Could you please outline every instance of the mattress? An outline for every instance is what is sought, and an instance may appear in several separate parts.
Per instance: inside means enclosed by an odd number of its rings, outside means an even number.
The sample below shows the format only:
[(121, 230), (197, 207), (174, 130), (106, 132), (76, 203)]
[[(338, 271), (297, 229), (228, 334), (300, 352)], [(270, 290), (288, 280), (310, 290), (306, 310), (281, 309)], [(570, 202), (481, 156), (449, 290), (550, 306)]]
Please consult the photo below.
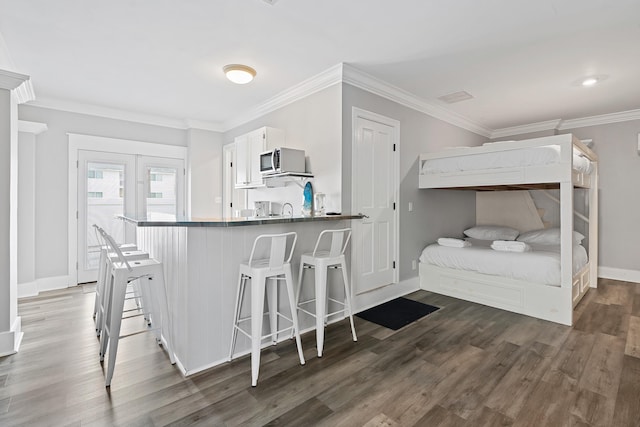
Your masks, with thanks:
[[(522, 253), (497, 251), (490, 248), (491, 241), (479, 241), (474, 239), (471, 247), (462, 248), (445, 247), (435, 244), (427, 246), (423, 251), (420, 257), (421, 262), (447, 268), (471, 271), (491, 275), (495, 275), (537, 283), (549, 285), (560, 286), (561, 279), (560, 266), (560, 245), (542, 245), (530, 244), (532, 251)], [(586, 249), (580, 245), (573, 245), (573, 271), (574, 275), (587, 264), (588, 260)]]
[[(421, 173), (425, 174), (446, 173), (489, 169), (519, 167), (552, 165), (560, 162), (560, 145), (550, 145), (546, 146), (516, 149), (507, 149), (503, 151), (465, 155), (458, 155), (446, 158), (433, 159), (425, 161), (422, 167)], [(573, 169), (583, 173), (591, 173), (592, 165), (588, 159), (576, 153), (573, 157)]]

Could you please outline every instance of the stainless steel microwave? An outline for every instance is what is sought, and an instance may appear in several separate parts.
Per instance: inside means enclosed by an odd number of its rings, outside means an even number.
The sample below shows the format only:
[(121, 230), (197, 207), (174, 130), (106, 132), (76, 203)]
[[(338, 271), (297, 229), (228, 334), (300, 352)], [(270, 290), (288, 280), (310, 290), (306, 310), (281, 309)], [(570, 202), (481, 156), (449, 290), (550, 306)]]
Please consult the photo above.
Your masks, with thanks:
[(271, 174), (288, 173), (305, 173), (305, 151), (301, 150), (281, 147), (264, 152), (260, 154), (260, 172), (265, 175)]

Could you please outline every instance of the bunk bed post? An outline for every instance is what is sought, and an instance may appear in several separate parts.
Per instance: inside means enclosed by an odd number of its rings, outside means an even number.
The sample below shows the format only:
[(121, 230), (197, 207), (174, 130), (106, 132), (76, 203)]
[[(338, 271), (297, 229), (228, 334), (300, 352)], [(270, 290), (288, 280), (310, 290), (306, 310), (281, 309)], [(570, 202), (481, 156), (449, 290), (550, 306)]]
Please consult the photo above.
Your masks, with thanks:
[(591, 288), (597, 288), (598, 276), (598, 179), (598, 161), (592, 160), (593, 170), (591, 176), (591, 180), (589, 190), (589, 252), (590, 271), (589, 284)]
[(563, 296), (562, 305), (562, 323), (572, 326), (573, 314), (573, 235), (574, 225), (573, 221), (574, 211), (574, 204), (573, 197), (574, 190), (572, 173), (573, 165), (573, 148), (572, 135), (568, 133), (568, 140), (561, 143), (561, 158), (563, 162), (567, 162), (570, 166), (568, 169), (568, 176), (564, 176), (560, 183), (560, 202), (561, 252), (560, 256), (561, 270), (561, 287)]
[(561, 244), (561, 252), (560, 256), (561, 270), (561, 283), (562, 294), (567, 296), (563, 298), (562, 304), (563, 318), (562, 324), (572, 325), (573, 303), (572, 287), (573, 283), (573, 268), (572, 270), (573, 259), (573, 182), (560, 182), (560, 198), (561, 204), (560, 208)]

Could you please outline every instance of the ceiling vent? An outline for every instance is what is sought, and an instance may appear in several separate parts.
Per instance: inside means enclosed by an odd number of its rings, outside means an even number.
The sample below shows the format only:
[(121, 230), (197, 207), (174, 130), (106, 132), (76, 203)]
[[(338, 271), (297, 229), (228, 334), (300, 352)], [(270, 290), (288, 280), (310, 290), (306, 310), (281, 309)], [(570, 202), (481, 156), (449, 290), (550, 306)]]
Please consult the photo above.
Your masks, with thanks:
[(438, 97), (438, 99), (449, 104), (455, 103), (475, 98), (472, 95), (465, 91), (459, 91), (457, 92), (456, 92), (445, 95)]

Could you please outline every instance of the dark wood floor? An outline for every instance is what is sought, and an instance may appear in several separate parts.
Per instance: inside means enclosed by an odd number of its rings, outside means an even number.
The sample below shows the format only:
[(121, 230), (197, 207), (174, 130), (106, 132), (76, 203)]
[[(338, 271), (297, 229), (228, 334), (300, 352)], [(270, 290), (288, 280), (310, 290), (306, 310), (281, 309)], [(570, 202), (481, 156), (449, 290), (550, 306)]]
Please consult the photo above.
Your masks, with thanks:
[(258, 387), (250, 388), (250, 365), (248, 356), (184, 379), (149, 334), (131, 336), (121, 343), (111, 390), (105, 389), (103, 371), (97, 356), (98, 346), (91, 317), (93, 294), (89, 287), (79, 287), (21, 300), (19, 306), (25, 337), (19, 354), (0, 358), (0, 425), (127, 425), (193, 425), (462, 426), (640, 426), (640, 284), (601, 280), (599, 289), (590, 291), (577, 309), (578, 320), (572, 328), (421, 291), (409, 297), (443, 308), (397, 332), (357, 319), (358, 343), (351, 342), (348, 322), (328, 326), (324, 358), (315, 358), (315, 335), (307, 334), (302, 338), (308, 364), (300, 367), (293, 341), (264, 350)]

